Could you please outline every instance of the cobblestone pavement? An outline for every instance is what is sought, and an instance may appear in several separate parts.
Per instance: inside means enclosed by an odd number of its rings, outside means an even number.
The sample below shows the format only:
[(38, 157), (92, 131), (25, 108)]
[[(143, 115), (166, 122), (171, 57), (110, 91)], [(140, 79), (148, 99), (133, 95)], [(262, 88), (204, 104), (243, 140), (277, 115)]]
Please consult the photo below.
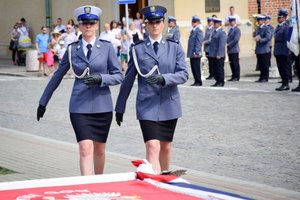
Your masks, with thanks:
[[(183, 117), (179, 120), (174, 139), (174, 150), (171, 164), (217, 175), (255, 182), (296, 191), (300, 191), (300, 110), (300, 95), (289, 91), (285, 92), (275, 92), (274, 88), (278, 86), (277, 79), (273, 79), (268, 83), (260, 84), (252, 82), (258, 78), (250, 76), (242, 77), (240, 82), (232, 83), (227, 82), (225, 88), (213, 88), (209, 87), (214, 81), (204, 81), (204, 87), (190, 87), (192, 77), (188, 82), (180, 87), (181, 97), (183, 108)], [(73, 79), (65, 79), (54, 94), (47, 108), (46, 114), (40, 122), (36, 122), (36, 110), (39, 98), (49, 79), (49, 78), (0, 76), (0, 126), (66, 142), (75, 143), (75, 137), (69, 121), (68, 105)], [(107, 145), (108, 151), (144, 158), (145, 152), (141, 133), (138, 122), (135, 117), (135, 95), (137, 87), (135, 84), (129, 99), (123, 125), (119, 127), (113, 122)], [(119, 86), (111, 87), (114, 103), (115, 101)], [(290, 86), (295, 87), (297, 80)]]

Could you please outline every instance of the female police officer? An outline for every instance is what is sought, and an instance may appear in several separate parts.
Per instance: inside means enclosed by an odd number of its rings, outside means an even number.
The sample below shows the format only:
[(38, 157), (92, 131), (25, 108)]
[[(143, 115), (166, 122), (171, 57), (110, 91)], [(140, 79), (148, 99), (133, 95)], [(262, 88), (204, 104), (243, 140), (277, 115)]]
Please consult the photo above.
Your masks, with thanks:
[(84, 6), (73, 10), (79, 23), (79, 27), (82, 33), (82, 38), (80, 41), (70, 44), (57, 70), (49, 82), (39, 102), (39, 106), (37, 112), (37, 120), (43, 117), (48, 103), (53, 93), (58, 86), (70, 67), (72, 67), (76, 77), (74, 83), (70, 101), (70, 117), (73, 128), (75, 132), (80, 151), (80, 167), (82, 175), (100, 174), (103, 173), (105, 157), (105, 146), (112, 119), (112, 112), (113, 108), (109, 85), (115, 85), (121, 83), (123, 77), (120, 68), (114, 49), (111, 43), (104, 41), (96, 40), (96, 31), (98, 28), (99, 15), (103, 12), (98, 7), (90, 6)]
[(140, 11), (145, 17), (146, 27), (149, 33), (149, 37), (144, 40), (139, 42), (132, 46), (130, 53), (131, 59), (128, 64), (128, 70), (121, 86), (116, 105), (116, 120), (119, 126), (123, 120), (123, 115), (125, 111), (126, 103), (137, 74), (138, 74), (138, 89), (136, 105), (137, 118), (140, 123), (146, 148), (146, 158), (152, 165), (154, 170), (159, 173), (163, 170), (168, 170), (171, 156), (171, 146), (177, 121), (177, 118), (181, 117), (181, 109), (179, 92), (177, 85), (185, 83), (188, 78), (187, 65), (185, 61), (185, 56), (181, 45), (174, 41), (162, 39), (162, 33), (164, 26), (164, 16), (166, 8), (159, 6), (150, 6), (144, 8)]

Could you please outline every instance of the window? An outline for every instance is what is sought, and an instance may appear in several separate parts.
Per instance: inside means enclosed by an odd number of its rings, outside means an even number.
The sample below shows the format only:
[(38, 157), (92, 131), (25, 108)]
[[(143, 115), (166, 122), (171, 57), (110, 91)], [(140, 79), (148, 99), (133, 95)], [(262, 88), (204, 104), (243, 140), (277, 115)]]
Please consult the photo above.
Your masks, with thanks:
[(219, 12), (220, 10), (220, 0), (205, 0), (205, 12)]

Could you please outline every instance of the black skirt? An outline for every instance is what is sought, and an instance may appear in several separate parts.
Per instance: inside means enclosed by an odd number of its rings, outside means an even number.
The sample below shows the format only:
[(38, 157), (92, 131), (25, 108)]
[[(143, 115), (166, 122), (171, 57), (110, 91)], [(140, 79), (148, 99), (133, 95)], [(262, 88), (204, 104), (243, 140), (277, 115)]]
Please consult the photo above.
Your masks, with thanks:
[(70, 113), (70, 117), (73, 128), (76, 135), (77, 142), (79, 142), (83, 140), (90, 140), (97, 141), (102, 143), (106, 143), (111, 124), (112, 120), (112, 112), (108, 112), (106, 113), (85, 114), (75, 113)]
[(161, 121), (156, 121), (142, 120), (138, 121), (140, 122), (140, 126), (143, 134), (144, 142), (146, 142), (149, 140), (156, 139), (163, 142), (172, 142), (177, 122), (177, 119), (171, 119), (173, 120)]

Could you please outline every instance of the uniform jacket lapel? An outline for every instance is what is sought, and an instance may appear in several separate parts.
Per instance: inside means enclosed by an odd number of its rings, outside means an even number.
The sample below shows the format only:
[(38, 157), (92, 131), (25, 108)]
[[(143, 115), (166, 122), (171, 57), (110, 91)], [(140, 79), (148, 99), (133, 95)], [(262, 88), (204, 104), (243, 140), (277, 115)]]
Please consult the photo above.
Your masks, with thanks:
[[(156, 54), (155, 53), (149, 38), (147, 38), (145, 42), (146, 48), (146, 49), (145, 53), (152, 57), (156, 60), (158, 61), (158, 58)], [(159, 52), (159, 49), (158, 50)]]
[(164, 39), (162, 39), (160, 43), (158, 49), (157, 54), (158, 60), (166, 51), (166, 40)]
[(84, 54), (82, 45), (82, 41), (79, 41), (81, 42), (77, 44), (76, 49), (76, 55), (86, 62), (88, 63), (86, 56)]
[(96, 41), (92, 48), (92, 51), (89, 62), (92, 62), (95, 58), (99, 56), (99, 54), (100, 54), (104, 51), (99, 50), (101, 47), (100, 41), (98, 40), (96, 40)]

